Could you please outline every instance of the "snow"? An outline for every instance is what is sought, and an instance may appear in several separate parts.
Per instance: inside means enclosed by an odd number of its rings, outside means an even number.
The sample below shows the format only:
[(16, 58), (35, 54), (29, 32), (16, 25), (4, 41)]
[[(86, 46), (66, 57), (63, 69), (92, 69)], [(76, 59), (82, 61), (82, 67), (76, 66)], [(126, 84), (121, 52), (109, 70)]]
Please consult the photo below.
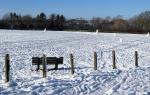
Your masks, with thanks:
[[(7, 30), (0, 30), (0, 94), (3, 95), (53, 95), (57, 94), (58, 95), (150, 95), (150, 52), (150, 37), (145, 37), (145, 35), (133, 34), (123, 34), (115, 33), (116, 36), (114, 38), (114, 33), (102, 33), (95, 35), (95, 33), (85, 32), (77, 32), (55, 31), (48, 31), (44, 33), (41, 31), (25, 31), (15, 30), (11, 31)], [(42, 78), (42, 71), (37, 72), (33, 70), (37, 68), (31, 64), (31, 58), (36, 56), (41, 57), (44, 53), (48, 56), (64, 57), (64, 64), (59, 66), (60, 69), (56, 71), (52, 70), (47, 72), (47, 78)], [(11, 80), (9, 83), (4, 83), (4, 57), (6, 53), (10, 54), (11, 60), (11, 72), (10, 76)], [(71, 76), (69, 54), (73, 52), (74, 58), (75, 68), (75, 74)], [(94, 72), (93, 63), (93, 54), (96, 50), (98, 57), (98, 70)], [(117, 65), (117, 69), (112, 69), (112, 50), (116, 50)], [(138, 49), (139, 57), (139, 67), (136, 68), (134, 64), (134, 51)], [(55, 67), (51, 65), (47, 67), (49, 69)]]
[(146, 36), (149, 37), (149, 31)]
[(47, 31), (46, 27), (43, 32), (46, 32)]
[(97, 35), (99, 31), (99, 30), (97, 28), (96, 33)]

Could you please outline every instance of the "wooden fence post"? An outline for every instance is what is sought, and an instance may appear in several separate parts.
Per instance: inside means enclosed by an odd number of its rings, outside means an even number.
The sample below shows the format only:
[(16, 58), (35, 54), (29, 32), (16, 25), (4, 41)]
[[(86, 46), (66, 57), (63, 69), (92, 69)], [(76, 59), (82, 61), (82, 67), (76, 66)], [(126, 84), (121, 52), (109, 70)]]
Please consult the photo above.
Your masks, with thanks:
[(43, 78), (47, 77), (46, 76), (46, 62), (47, 64), (46, 59), (46, 55), (44, 53), (42, 61), (43, 67)]
[(70, 58), (71, 68), (71, 74), (74, 74), (74, 61), (73, 56), (74, 55), (70, 54)]
[(9, 82), (10, 78), (10, 59), (9, 54), (6, 54), (5, 57), (5, 82)]
[(135, 51), (135, 66), (138, 67), (138, 51)]
[(112, 51), (112, 55), (113, 65), (113, 69), (114, 69), (118, 68), (116, 66), (116, 60), (115, 51)]
[(94, 70), (97, 70), (97, 54), (98, 53), (94, 52)]

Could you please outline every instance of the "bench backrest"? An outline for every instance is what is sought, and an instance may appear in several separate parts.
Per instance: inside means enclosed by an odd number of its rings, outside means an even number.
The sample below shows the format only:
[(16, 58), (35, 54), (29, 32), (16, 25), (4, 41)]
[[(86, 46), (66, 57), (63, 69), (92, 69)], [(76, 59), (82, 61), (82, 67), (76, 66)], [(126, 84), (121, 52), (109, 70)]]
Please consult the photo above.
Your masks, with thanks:
[[(48, 65), (53, 64), (63, 64), (63, 57), (58, 57), (60, 58), (54, 57), (46, 57), (46, 62)], [(42, 61), (43, 57), (32, 57), (32, 65), (39, 65), (37, 64), (42, 65)]]

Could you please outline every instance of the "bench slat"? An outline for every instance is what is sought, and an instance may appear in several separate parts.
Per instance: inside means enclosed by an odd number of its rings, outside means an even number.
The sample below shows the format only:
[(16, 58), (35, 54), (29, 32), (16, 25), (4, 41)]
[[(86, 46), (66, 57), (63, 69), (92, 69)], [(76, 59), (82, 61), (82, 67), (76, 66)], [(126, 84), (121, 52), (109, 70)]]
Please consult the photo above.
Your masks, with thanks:
[[(46, 58), (47, 60), (46, 59), (47, 64), (63, 64), (63, 57), (58, 58), (56, 57), (48, 57)], [(41, 66), (42, 64), (42, 57), (32, 57), (32, 65), (38, 65), (39, 62)]]

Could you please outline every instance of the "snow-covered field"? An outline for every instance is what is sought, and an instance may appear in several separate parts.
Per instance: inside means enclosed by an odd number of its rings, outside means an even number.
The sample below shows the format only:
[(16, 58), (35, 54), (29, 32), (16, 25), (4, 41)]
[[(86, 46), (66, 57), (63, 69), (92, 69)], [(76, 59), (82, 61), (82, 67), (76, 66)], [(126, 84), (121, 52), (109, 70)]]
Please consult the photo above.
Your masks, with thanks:
[[(51, 31), (44, 32), (42, 31), (21, 31), (13, 30), (15, 31), (4, 30), (0, 30), (0, 95), (55, 95), (112, 95), (150, 95), (150, 37), (146, 37), (146, 35), (124, 34), (103, 33), (95, 34), (97, 33), (79, 32), (73, 32)], [(64, 57), (64, 64), (59, 66), (60, 70), (56, 71), (48, 71), (46, 79), (42, 78), (42, 71), (37, 72), (35, 71), (36, 67), (31, 65), (31, 58), (36, 56), (41, 57), (44, 53), (48, 56)], [(6, 53), (10, 54), (11, 60), (11, 79), (10, 83), (4, 83), (4, 57)], [(74, 75), (71, 75), (69, 59), (69, 54), (73, 52), (75, 67), (76, 67)], [(98, 55), (98, 70), (94, 72), (93, 65), (93, 52), (96, 51)], [(112, 50), (116, 50), (117, 65), (117, 69), (112, 69)], [(137, 69), (134, 65), (134, 51), (138, 49), (139, 55), (139, 67)], [(48, 66), (48, 70), (49, 69), (55, 66), (50, 65), (52, 66)]]

